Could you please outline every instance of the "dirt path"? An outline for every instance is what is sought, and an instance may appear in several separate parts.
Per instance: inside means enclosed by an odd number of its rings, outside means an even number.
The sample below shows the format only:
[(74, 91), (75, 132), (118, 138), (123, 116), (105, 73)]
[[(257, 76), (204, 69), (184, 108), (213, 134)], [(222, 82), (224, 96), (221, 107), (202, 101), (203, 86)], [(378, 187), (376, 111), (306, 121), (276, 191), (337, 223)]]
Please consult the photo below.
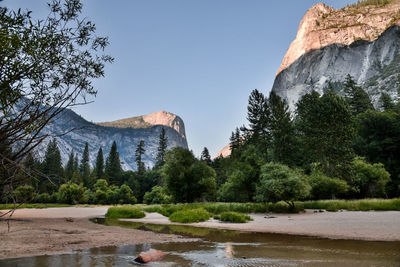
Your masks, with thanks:
[[(194, 226), (236, 230), (256, 232), (278, 233), (287, 234), (314, 236), (327, 238), (340, 239), (369, 240), (380, 241), (400, 241), (400, 211), (385, 211), (377, 212), (373, 211), (363, 212), (348, 211), (338, 212), (315, 212), (308, 209), (305, 213), (295, 214), (271, 214), (273, 218), (269, 217), (264, 214), (250, 214), (254, 220), (244, 224), (228, 223), (222, 223), (216, 220), (212, 219), (206, 222), (188, 224)], [(133, 221), (160, 224), (172, 224), (167, 218), (157, 213), (152, 213), (141, 219), (127, 219)]]
[(159, 234), (132, 229), (125, 229), (117, 227), (106, 226), (95, 224), (89, 221), (89, 217), (102, 216), (107, 211), (107, 207), (96, 207), (92, 208), (82, 207), (70, 207), (66, 208), (32, 209), (22, 209), (16, 211), (11, 222), (11, 231), (7, 233), (7, 225), (4, 221), (0, 222), (0, 258), (8, 258), (69, 252), (73, 250), (101, 246), (106, 246), (141, 243), (170, 242), (183, 242), (189, 240), (175, 235), (171, 235)]

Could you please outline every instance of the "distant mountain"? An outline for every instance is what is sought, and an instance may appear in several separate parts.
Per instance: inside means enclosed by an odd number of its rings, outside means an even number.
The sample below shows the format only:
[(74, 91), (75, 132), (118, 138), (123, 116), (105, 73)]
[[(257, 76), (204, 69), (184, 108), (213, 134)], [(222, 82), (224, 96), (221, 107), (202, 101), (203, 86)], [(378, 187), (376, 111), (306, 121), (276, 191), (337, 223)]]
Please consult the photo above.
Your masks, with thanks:
[[(168, 149), (175, 147), (182, 147), (188, 149), (184, 125), (183, 121), (180, 117), (166, 111), (162, 111), (142, 116), (111, 122), (100, 123), (101, 125), (89, 122), (84, 119), (71, 110), (67, 109), (60, 114), (48, 125), (44, 128), (43, 133), (48, 133), (57, 136), (58, 146), (60, 150), (63, 163), (65, 164), (68, 160), (71, 150), (74, 150), (81, 157), (86, 141), (89, 145), (90, 159), (91, 166), (94, 166), (97, 153), (101, 146), (106, 159), (113, 141), (116, 141), (123, 169), (126, 170), (136, 170), (135, 155), (135, 151), (140, 140), (144, 140), (146, 151), (142, 159), (147, 167), (153, 167), (155, 163), (159, 139), (162, 128), (164, 128), (168, 139)], [(36, 151), (40, 157), (44, 157), (47, 145), (50, 140), (45, 140)]]
[(289, 106), (293, 110), (296, 102), (305, 94), (313, 90), (323, 93), (330, 81), (336, 90), (341, 94), (342, 84), (347, 74), (351, 75), (357, 83), (367, 91), (376, 106), (382, 91), (394, 96), (400, 83), (400, 0), (392, 0), (388, 5), (368, 5), (362, 2), (355, 6), (348, 7), (338, 10), (321, 3), (310, 8), (300, 22), (296, 38), (290, 46), (278, 71), (272, 90), (288, 101)]

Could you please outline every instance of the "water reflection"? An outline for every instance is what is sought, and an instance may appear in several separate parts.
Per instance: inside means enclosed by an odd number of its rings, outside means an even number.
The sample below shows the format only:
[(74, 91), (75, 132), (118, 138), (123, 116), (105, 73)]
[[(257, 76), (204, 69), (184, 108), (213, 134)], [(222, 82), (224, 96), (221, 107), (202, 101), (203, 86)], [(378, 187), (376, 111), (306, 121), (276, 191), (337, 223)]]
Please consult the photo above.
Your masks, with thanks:
[(123, 222), (116, 220), (96, 220), (101, 223), (139, 229), (161, 233), (179, 234), (190, 237), (201, 237), (200, 241), (181, 243), (166, 243), (93, 248), (79, 251), (69, 254), (23, 258), (0, 261), (0, 266), (11, 267), (21, 266), (36, 267), (67, 267), (71, 266), (88, 267), (135, 266), (131, 263), (140, 252), (153, 248), (170, 253), (161, 262), (148, 264), (147, 266), (400, 266), (400, 242), (376, 242), (332, 240), (307, 237), (269, 234), (251, 233), (184, 226), (164, 225), (151, 225), (139, 223)]

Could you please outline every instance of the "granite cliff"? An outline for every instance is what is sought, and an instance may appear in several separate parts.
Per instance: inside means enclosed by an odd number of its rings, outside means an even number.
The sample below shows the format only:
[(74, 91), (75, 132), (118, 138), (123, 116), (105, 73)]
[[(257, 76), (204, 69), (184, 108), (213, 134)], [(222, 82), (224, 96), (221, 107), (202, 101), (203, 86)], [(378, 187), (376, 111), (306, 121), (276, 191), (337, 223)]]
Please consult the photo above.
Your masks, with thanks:
[[(135, 151), (140, 140), (144, 140), (146, 152), (142, 158), (147, 168), (154, 166), (158, 146), (159, 138), (162, 128), (164, 128), (168, 139), (168, 149), (178, 146), (188, 149), (183, 120), (174, 114), (163, 111), (133, 118), (142, 118), (145, 124), (136, 123), (129, 123), (124, 120), (114, 122), (95, 124), (87, 121), (71, 110), (67, 109), (56, 117), (42, 132), (58, 136), (57, 137), (58, 146), (60, 150), (63, 164), (67, 162), (71, 149), (81, 157), (86, 141), (89, 145), (90, 159), (91, 166), (94, 166), (97, 153), (99, 148), (102, 147), (105, 159), (107, 156), (114, 140), (116, 141), (123, 169), (126, 170), (136, 170), (135, 155)], [(49, 140), (45, 140), (36, 151), (43, 158)], [(116, 123), (122, 121), (126, 123)]]
[(392, 0), (389, 4), (383, 5), (352, 6), (338, 10), (321, 3), (313, 6), (306, 13), (300, 23), (296, 38), (290, 46), (279, 69), (272, 89), (287, 100), (292, 110), (300, 97), (313, 89), (321, 93), (326, 89), (329, 81), (333, 83), (334, 87), (341, 93), (341, 84), (344, 80), (346, 75), (350, 74), (370, 95), (375, 105), (382, 91), (386, 91), (393, 96), (399, 84), (400, 62), (400, 0)]

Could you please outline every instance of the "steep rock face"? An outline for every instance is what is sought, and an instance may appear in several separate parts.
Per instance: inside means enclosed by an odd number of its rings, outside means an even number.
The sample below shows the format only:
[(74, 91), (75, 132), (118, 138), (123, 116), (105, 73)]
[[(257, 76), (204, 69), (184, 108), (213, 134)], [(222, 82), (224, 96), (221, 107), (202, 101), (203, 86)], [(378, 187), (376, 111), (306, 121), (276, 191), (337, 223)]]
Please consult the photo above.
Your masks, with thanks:
[(178, 116), (172, 113), (164, 111), (159, 111), (150, 114), (134, 117), (127, 118), (110, 122), (104, 122), (98, 123), (99, 125), (106, 126), (121, 128), (145, 128), (150, 127), (156, 125), (162, 125), (170, 127), (176, 130), (182, 137), (182, 138), (186, 138), (184, 123), (182, 119)]
[[(154, 166), (161, 129), (164, 128), (168, 139), (168, 148), (179, 147), (188, 148), (184, 130), (180, 133), (174, 129), (168, 126), (158, 125), (148, 125), (144, 128), (134, 128), (110, 127), (97, 125), (87, 121), (71, 110), (66, 110), (55, 118), (52, 123), (45, 127), (43, 133), (49, 133), (56, 136), (63, 163), (65, 165), (72, 149), (81, 157), (86, 141), (89, 145), (90, 159), (91, 166), (94, 166), (98, 149), (102, 147), (105, 159), (109, 152), (113, 141), (116, 141), (118, 150), (122, 164), (123, 170), (136, 170), (135, 155), (135, 151), (140, 140), (144, 140), (146, 152), (142, 158), (147, 168)], [(49, 140), (45, 140), (36, 151), (43, 158)], [(73, 131), (69, 130), (76, 129)]]
[(231, 151), (229, 143), (228, 145), (224, 146), (219, 152), (212, 157), (212, 159), (213, 159), (217, 158), (221, 156), (225, 158), (225, 157), (229, 157), (231, 155)]
[(300, 23), (296, 38), (291, 44), (282, 62), (277, 74), (288, 67), (304, 54), (312, 50), (319, 49), (334, 44), (338, 44), (349, 45), (358, 40), (363, 40), (372, 41), (378, 38), (386, 29), (395, 24), (400, 25), (400, 0), (396, 0), (389, 4), (384, 6), (376, 6), (372, 5), (363, 7), (349, 7), (337, 10), (322, 3), (316, 4), (307, 11)]
[[(376, 105), (382, 91), (386, 91), (394, 97), (399, 86), (400, 60), (400, 27), (396, 25), (400, 8), (400, 3), (397, 1), (389, 5), (380, 8), (364, 7), (359, 10), (367, 10), (371, 15), (364, 17), (362, 13), (348, 18), (344, 16), (353, 9), (342, 11), (336, 11), (322, 4), (317, 5), (310, 9), (301, 23), (298, 36), (289, 49), (282, 64), (281, 69), (276, 78), (272, 89), (288, 101), (290, 108), (294, 111), (295, 104), (301, 96), (313, 90), (323, 93), (328, 86), (330, 80), (337, 91), (341, 94), (342, 83), (348, 73), (369, 93), (375, 105)], [(335, 23), (336, 28), (318, 31), (311, 27), (305, 27), (316, 17), (329, 11), (336, 14), (330, 21), (339, 20), (346, 24), (341, 26)], [(375, 27), (374, 35), (379, 32), (386, 23), (395, 25), (388, 28), (375, 39), (371, 41), (372, 36), (367, 27)], [(352, 38), (348, 37), (352, 34), (367, 34), (359, 38), (368, 39), (355, 41), (358, 37)], [(357, 25), (342, 28), (351, 22)], [(356, 18), (366, 23), (358, 25)], [(300, 38), (308, 33), (313, 37)], [(374, 21), (382, 21), (375, 26)], [(293, 51), (298, 47), (297, 54)], [(365, 20), (372, 24), (367, 24)]]

